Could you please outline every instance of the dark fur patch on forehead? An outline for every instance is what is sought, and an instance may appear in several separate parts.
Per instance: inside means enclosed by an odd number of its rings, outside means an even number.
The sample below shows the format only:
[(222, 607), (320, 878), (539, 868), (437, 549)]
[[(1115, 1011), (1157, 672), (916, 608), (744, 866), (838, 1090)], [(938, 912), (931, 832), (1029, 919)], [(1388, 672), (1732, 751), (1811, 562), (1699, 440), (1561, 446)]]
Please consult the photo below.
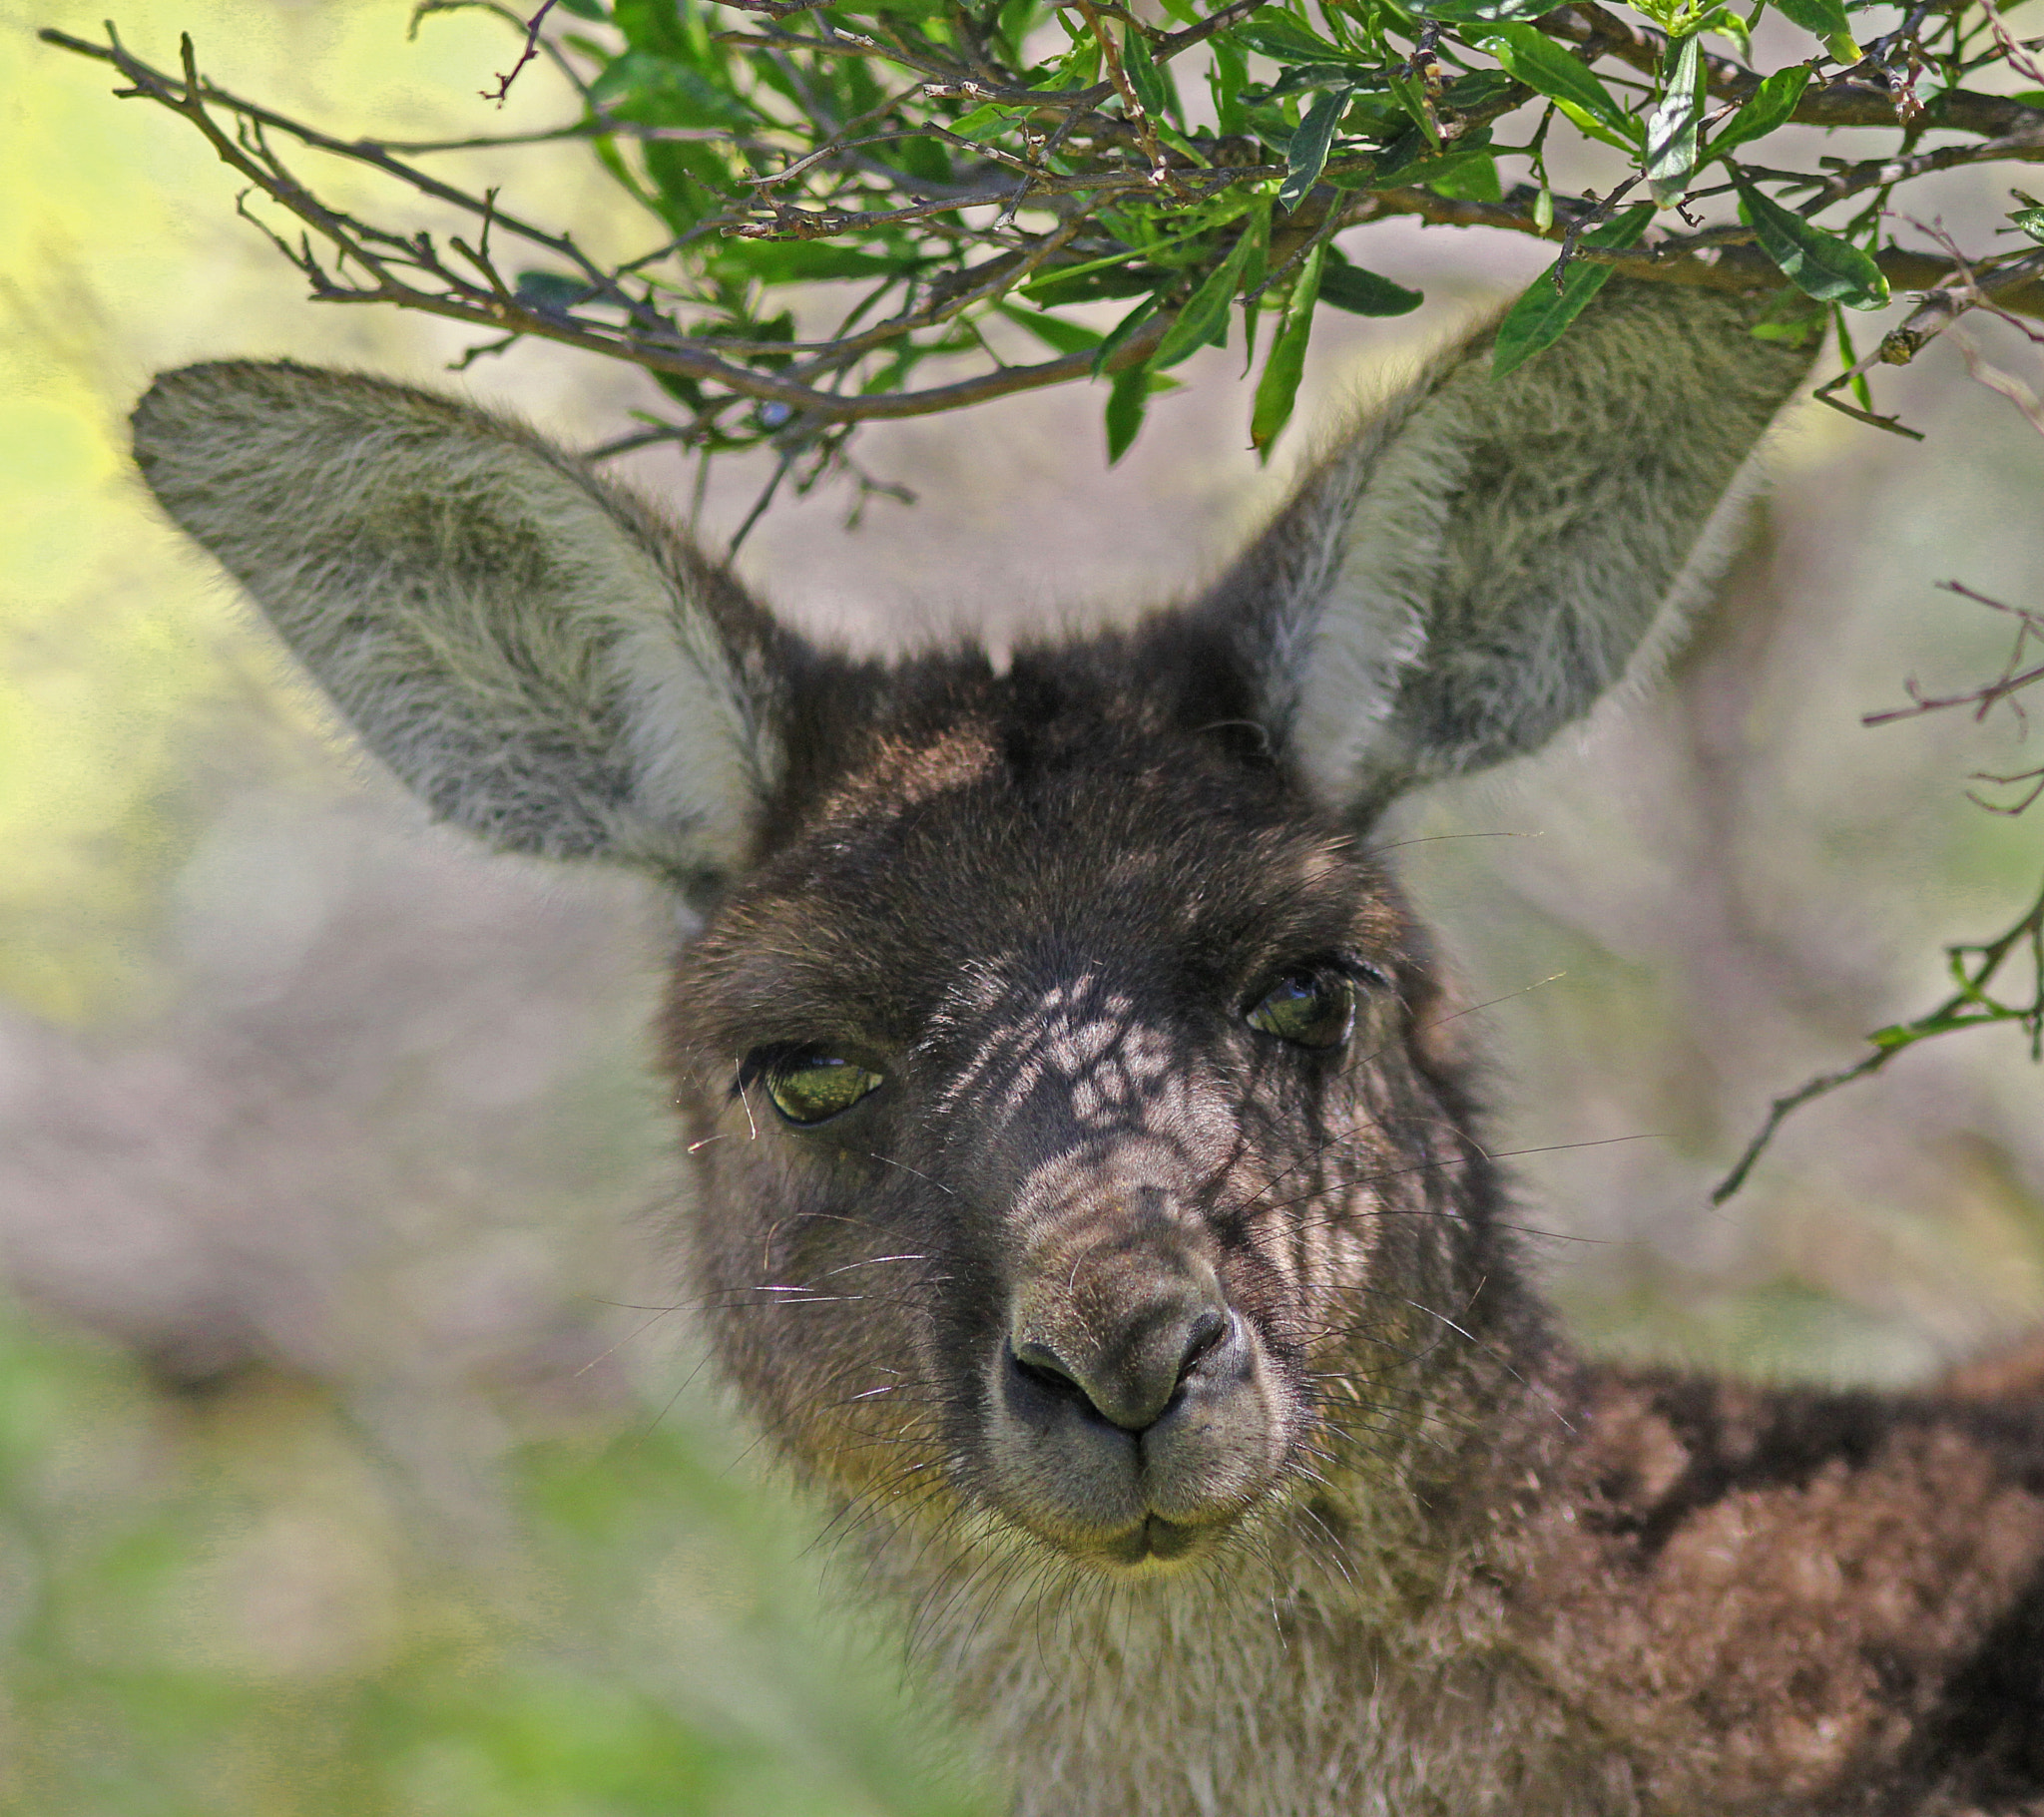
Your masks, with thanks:
[(1184, 721), (1154, 694), (1111, 686), (1096, 671), (1064, 676), (1042, 663), (999, 677), (962, 678), (937, 713), (928, 699), (862, 739), (857, 766), (812, 798), (802, 823), (724, 909), (685, 968), (730, 1019), (729, 1039), (911, 1043), (966, 972), (1016, 990), (1091, 974), (1100, 982), (1161, 984), (1206, 1001), (1228, 1000), (1271, 970), (1362, 946), (1388, 959), (1404, 939), (1405, 917), (1377, 868), (1338, 827), (1315, 814), (1278, 769)]

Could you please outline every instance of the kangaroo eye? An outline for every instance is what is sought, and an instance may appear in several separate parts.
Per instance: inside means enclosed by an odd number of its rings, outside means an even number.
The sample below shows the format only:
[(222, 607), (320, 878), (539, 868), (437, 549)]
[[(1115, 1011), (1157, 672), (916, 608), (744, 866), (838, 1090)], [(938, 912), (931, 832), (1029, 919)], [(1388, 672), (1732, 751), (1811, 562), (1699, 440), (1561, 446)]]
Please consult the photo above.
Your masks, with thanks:
[(1307, 1049), (1326, 1050), (1340, 1046), (1348, 1038), (1353, 1020), (1354, 989), (1346, 978), (1315, 972), (1300, 972), (1286, 975), (1246, 1014), (1251, 1028)]
[(766, 1093), (777, 1112), (794, 1126), (809, 1127), (824, 1123), (853, 1107), (882, 1083), (882, 1075), (840, 1056), (800, 1052), (770, 1061), (763, 1070)]

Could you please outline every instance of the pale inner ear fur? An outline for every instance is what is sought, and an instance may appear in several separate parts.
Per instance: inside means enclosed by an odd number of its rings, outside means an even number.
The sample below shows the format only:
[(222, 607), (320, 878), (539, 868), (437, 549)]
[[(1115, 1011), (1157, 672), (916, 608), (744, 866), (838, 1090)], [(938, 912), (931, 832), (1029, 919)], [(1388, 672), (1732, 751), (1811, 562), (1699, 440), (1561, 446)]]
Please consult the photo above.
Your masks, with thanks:
[(1406, 391), (1334, 444), (1242, 565), (1211, 594), (1203, 610), (1233, 615), (1274, 725), (1317, 794), (1352, 816), (1367, 819), (1402, 788), (1530, 752), (1583, 713), (1617, 681), (1676, 601), (1709, 581), (1727, 548), (1743, 468), (1809, 364), (1809, 355), (1751, 337), (1742, 301), (1703, 291), (1614, 281), (1560, 342), (1499, 381), (1490, 377), (1492, 334), (1483, 331), (1436, 358)]
[(238, 577), (368, 746), (443, 817), (503, 848), (557, 857), (598, 857), (653, 870), (698, 894), (744, 862), (759, 805), (780, 769), (774, 654), (785, 635), (654, 512), (525, 428), (452, 401), (358, 375), (230, 361), (162, 376), (135, 412), (136, 459), (165, 510)]

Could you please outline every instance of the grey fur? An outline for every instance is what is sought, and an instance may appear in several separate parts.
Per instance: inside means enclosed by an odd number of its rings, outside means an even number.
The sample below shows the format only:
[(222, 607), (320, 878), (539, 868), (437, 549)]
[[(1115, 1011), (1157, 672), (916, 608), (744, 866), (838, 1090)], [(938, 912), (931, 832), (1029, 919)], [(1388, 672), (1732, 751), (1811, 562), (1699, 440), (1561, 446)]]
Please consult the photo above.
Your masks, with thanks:
[(239, 578), (366, 743), (440, 815), (503, 848), (560, 857), (601, 857), (658, 871), (700, 895), (746, 857), (756, 806), (781, 766), (771, 726), (775, 685), (765, 661), (771, 628), (726, 576), (707, 565), (649, 509), (524, 428), (466, 406), (371, 378), (279, 364), (224, 362), (163, 375), (135, 412), (135, 457), (165, 510)]
[(1587, 710), (1621, 675), (1668, 609), (1715, 573), (1710, 528), (1765, 429), (1807, 364), (1805, 357), (1743, 332), (1750, 304), (1707, 291), (1617, 286), (1556, 345), (1498, 382), (1490, 379), (1491, 337), (1480, 334), (1438, 356), (1409, 388), (1331, 448), (1273, 527), (1204, 608), (1251, 628), (1274, 730), (1292, 741), (1321, 797), (1368, 815), (1399, 789), (1528, 753)]
[[(207, 366), (162, 380), (137, 415), (137, 454), (168, 510), (238, 574), (367, 741), (441, 813), (511, 848), (651, 865), (712, 908), (675, 972), (663, 1023), (706, 1210), (683, 1230), (690, 1284), (726, 1378), (863, 1553), (861, 1576), (905, 1610), (916, 1654), (1013, 1775), (1027, 1817), (1933, 1817), (2044, 1810), (2044, 1352), (1918, 1397), (1798, 1393), (1599, 1366), (1557, 1340), (1515, 1254), (1507, 1189), (1484, 1148), (1459, 1022), (1395, 883), (1354, 832), (1399, 788), (1529, 751), (1591, 707), (1708, 570), (1723, 502), (1804, 361), (1750, 337), (1734, 300), (1616, 281), (1560, 345), (1496, 385), (1479, 334), (1337, 444), (1240, 566), (1192, 608), (1094, 641), (1019, 650), (1002, 673), (970, 650), (864, 667), (811, 650), (773, 625), (651, 513), (521, 428), (419, 392), (290, 366)], [(872, 1088), (830, 1117), (777, 1095), (805, 1072)]]

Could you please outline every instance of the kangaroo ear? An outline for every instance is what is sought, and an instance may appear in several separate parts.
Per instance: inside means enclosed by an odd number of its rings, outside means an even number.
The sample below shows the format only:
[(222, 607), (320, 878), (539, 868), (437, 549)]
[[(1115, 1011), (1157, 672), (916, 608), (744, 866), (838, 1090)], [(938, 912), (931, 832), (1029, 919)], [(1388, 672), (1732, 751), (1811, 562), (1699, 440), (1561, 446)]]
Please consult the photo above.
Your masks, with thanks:
[(1266, 724), (1327, 802), (1362, 820), (1413, 783), (1482, 767), (1535, 748), (1590, 707), (1621, 674), (1668, 604), (1713, 578), (1726, 537), (1706, 534), (1768, 424), (1806, 370), (1810, 356), (1752, 338), (1740, 300), (1683, 286), (1613, 281), (1559, 342), (1500, 380), (1490, 377), (1493, 333), (1485, 330), (1435, 360), (1414, 385), (1338, 441), (1256, 545), (1194, 612), (1233, 643)]
[(530, 431), (456, 402), (365, 377), (279, 364), (234, 362), (196, 366), (160, 377), (134, 413), (135, 457), (164, 509), (244, 584), (366, 744), (442, 816), (504, 848), (559, 857), (600, 857), (655, 870), (694, 893), (714, 888), (744, 857), (759, 804), (778, 770), (779, 676), (792, 640), (651, 511)]

